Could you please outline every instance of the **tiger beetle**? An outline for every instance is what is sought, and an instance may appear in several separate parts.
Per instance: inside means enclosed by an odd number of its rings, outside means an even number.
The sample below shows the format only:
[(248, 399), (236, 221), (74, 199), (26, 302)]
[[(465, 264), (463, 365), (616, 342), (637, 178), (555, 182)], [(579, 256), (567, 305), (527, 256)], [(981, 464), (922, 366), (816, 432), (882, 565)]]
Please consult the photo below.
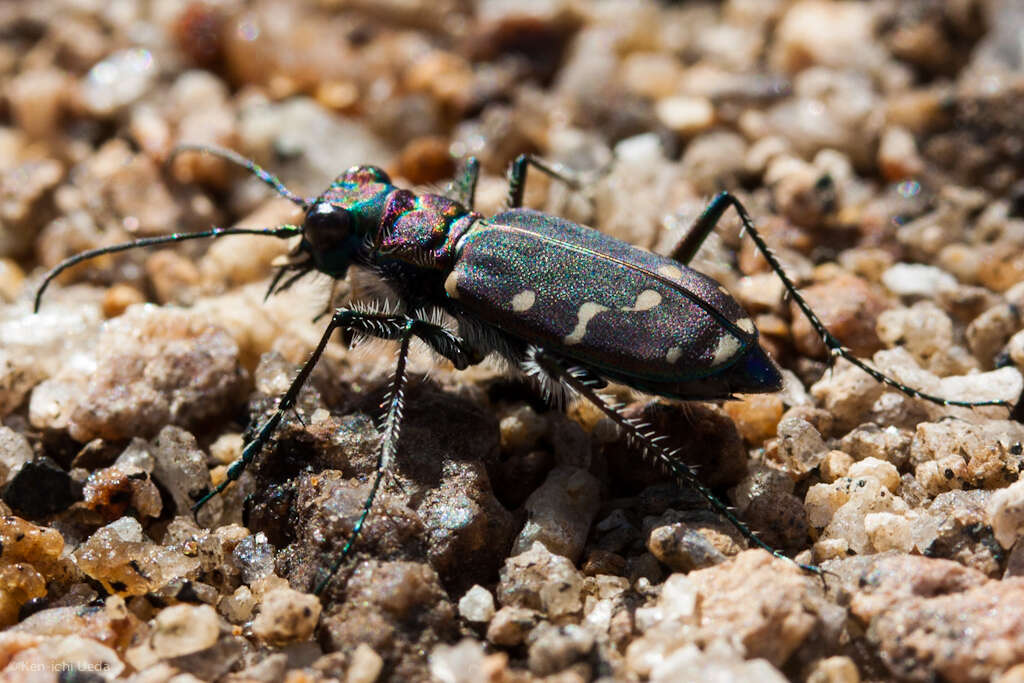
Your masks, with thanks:
[[(790, 559), (764, 542), (721, 501), (647, 424), (624, 413), (624, 405), (600, 392), (610, 380), (649, 394), (681, 400), (725, 400), (737, 393), (772, 393), (782, 388), (782, 374), (758, 343), (758, 329), (734, 298), (719, 283), (687, 266), (728, 208), (736, 210), (745, 230), (826, 345), (832, 358), (842, 357), (877, 380), (913, 397), (951, 406), (1007, 405), (1005, 401), (964, 401), (943, 399), (908, 387), (859, 360), (824, 328), (755, 228), (746, 208), (729, 192), (717, 194), (668, 257), (648, 252), (576, 223), (521, 206), (529, 167), (576, 186), (575, 180), (529, 155), (518, 156), (509, 170), (508, 209), (488, 219), (473, 210), (479, 163), (472, 157), (446, 196), (420, 195), (395, 187), (381, 168), (360, 165), (343, 172), (321, 195), (307, 199), (290, 192), (278, 178), (229, 149), (183, 144), (172, 156), (188, 151), (210, 154), (246, 169), (306, 212), (302, 224), (262, 229), (223, 228), (146, 238), (83, 252), (64, 261), (46, 275), (35, 298), (36, 310), (47, 285), (67, 267), (102, 254), (194, 239), (250, 234), (302, 239), (272, 279), (266, 296), (285, 290), (304, 275), (317, 271), (341, 280), (352, 265), (370, 270), (396, 290), (398, 309), (362, 304), (337, 308), (316, 347), (277, 404), (275, 411), (252, 432), (240, 457), (227, 470), (226, 479), (196, 502), (195, 511), (238, 479), (279, 427), (335, 331), (399, 341), (397, 365), (385, 403), (380, 445), (371, 489), (347, 541), (314, 591), (320, 594), (350, 553), (369, 514), (383, 477), (396, 456), (400, 430), (410, 342), (416, 337), (461, 370), (494, 353), (537, 382), (546, 398), (558, 404), (570, 395), (586, 398), (623, 430), (644, 455), (693, 488), (752, 544), (780, 558)], [(455, 321), (455, 332), (438, 323), (446, 315)], [(820, 576), (824, 571), (813, 565), (798, 565)]]

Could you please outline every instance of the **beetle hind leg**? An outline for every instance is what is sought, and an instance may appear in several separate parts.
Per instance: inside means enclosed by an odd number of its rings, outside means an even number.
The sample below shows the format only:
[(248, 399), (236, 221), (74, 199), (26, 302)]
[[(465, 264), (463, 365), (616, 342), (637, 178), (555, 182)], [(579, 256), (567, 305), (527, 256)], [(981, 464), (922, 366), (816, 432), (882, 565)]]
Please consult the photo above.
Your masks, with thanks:
[(728, 208), (732, 207), (739, 215), (743, 228), (785, 287), (786, 291), (823, 341), (829, 352), (831, 362), (839, 356), (868, 374), (876, 381), (891, 387), (910, 397), (922, 399), (938, 405), (968, 407), (993, 406), (1010, 407), (1007, 400), (966, 401), (950, 399), (926, 393), (906, 385), (874, 368), (858, 358), (835, 337), (827, 329), (802, 296), (774, 254), (758, 232), (747, 210), (737, 198), (728, 192), (722, 192), (715, 196), (704, 211), (694, 223), (686, 237), (673, 249), (670, 257), (685, 264), (689, 262)]
[[(565, 382), (562, 361), (558, 360), (551, 354), (535, 346), (531, 346), (526, 349), (524, 360), (520, 363), (520, 370), (528, 377), (536, 383), (545, 402), (557, 409), (564, 409), (575, 392), (570, 385)], [(586, 373), (588, 382), (597, 388), (604, 388), (607, 384), (603, 379), (588, 370), (577, 368), (578, 373)]]
[(693, 469), (679, 459), (678, 453), (665, 445), (666, 437), (657, 434), (643, 421), (625, 416), (624, 405), (607, 396), (600, 391), (607, 383), (588, 369), (565, 364), (562, 360), (542, 350), (534, 350), (532, 354), (534, 362), (550, 376), (555, 378), (570, 391), (587, 399), (623, 430), (629, 441), (637, 446), (645, 457), (663, 467), (680, 482), (696, 490), (715, 512), (723, 516), (751, 545), (762, 549), (781, 559), (793, 562), (803, 570), (822, 577), (825, 572), (820, 567), (797, 562), (764, 542), (742, 521), (734, 513), (731, 508), (698, 479)]

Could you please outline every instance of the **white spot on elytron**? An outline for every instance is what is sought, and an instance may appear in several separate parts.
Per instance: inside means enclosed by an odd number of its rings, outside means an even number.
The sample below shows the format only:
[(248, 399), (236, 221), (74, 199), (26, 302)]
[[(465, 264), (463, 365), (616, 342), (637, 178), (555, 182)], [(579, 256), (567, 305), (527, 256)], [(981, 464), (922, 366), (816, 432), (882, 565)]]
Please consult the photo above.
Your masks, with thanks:
[(727, 362), (734, 357), (741, 347), (740, 342), (731, 334), (725, 333), (720, 338), (712, 359), (712, 366), (718, 366)]
[(662, 265), (657, 268), (658, 273), (666, 277), (674, 279), (680, 279), (682, 276), (682, 270), (678, 267), (670, 265)]
[(644, 311), (652, 309), (661, 303), (662, 297), (657, 291), (650, 289), (646, 289), (639, 294), (634, 305), (630, 307), (622, 307), (621, 310), (626, 311)]
[(457, 271), (453, 270), (446, 278), (444, 285), (445, 290), (450, 297), (454, 299), (458, 299), (457, 282)]
[(735, 323), (740, 329), (749, 334), (754, 334), (756, 329), (753, 321), (749, 318), (742, 318)]
[(678, 346), (675, 346), (670, 348), (666, 354), (666, 361), (671, 364), (675, 363), (682, 355), (682, 348)]
[(536, 298), (535, 292), (531, 290), (523, 290), (511, 298), (511, 303), (513, 311), (522, 312), (529, 310), (534, 305)]
[(587, 326), (590, 320), (596, 315), (601, 312), (609, 310), (609, 308), (594, 302), (585, 302), (580, 307), (577, 313), (578, 319), (576, 326), (572, 332), (564, 338), (564, 343), (571, 345), (580, 343), (585, 335)]

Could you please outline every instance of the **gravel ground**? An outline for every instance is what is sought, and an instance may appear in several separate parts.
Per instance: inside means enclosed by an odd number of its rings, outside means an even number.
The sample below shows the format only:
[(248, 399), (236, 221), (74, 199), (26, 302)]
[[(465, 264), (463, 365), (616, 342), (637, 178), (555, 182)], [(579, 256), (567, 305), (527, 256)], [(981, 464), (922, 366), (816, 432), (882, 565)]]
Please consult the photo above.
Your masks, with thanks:
[(137, 238), (223, 226), (268, 227), (303, 219), (295, 207), (237, 169), (205, 155), (168, 156), (178, 142), (219, 144), (256, 159), (302, 195), (314, 195), (352, 164), (379, 164), (403, 187), (437, 193), (471, 154), (483, 164), (476, 208), (489, 215), (503, 208), (508, 163), (519, 153), (535, 152), (586, 179), (580, 192), (535, 173), (527, 184), (526, 203), (654, 251), (668, 252), (713, 193), (726, 188), (739, 196), (818, 315), (853, 352), (908, 385), (957, 400), (1019, 399), (1024, 379), (1024, 6), (1016, 0), (746, 0), (676, 3), (633, 0), (326, 0), (285, 3), (232, 0), (0, 1), (0, 680), (5, 681), (504, 681), (1023, 681), (1024, 669), (1024, 424), (1007, 407), (949, 408), (902, 396), (841, 359), (830, 368), (823, 345), (730, 215), (692, 263), (724, 284), (751, 314), (787, 379), (783, 391), (720, 404), (671, 402), (612, 387), (630, 414), (653, 424), (768, 543), (827, 570), (823, 581), (747, 545), (731, 526), (637, 455), (609, 421), (589, 405), (548, 408), (527, 383), (488, 363), (462, 371), (415, 350), (401, 448), (351, 558), (319, 598), (310, 592), (346, 540), (369, 492), (378, 446), (376, 423), (394, 364), (393, 345), (330, 346), (276, 437), (238, 482), (194, 516), (191, 502), (217, 482), (318, 341), (328, 305), (382, 294), (365, 273), (336, 284), (321, 274), (263, 302), (272, 266), (289, 244), (264, 237), (235, 237), (103, 256), (62, 274), (33, 315), (31, 301), (46, 269), (81, 251)]

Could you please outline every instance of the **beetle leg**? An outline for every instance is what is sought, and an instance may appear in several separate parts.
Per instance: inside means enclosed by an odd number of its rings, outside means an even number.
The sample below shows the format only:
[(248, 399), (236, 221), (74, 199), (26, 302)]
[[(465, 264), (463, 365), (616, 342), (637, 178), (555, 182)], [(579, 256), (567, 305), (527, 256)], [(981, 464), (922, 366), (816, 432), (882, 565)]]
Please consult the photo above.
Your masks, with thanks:
[[(355, 332), (382, 339), (400, 340), (405, 344), (406, 336), (419, 338), (441, 355), (450, 360), (460, 369), (467, 367), (471, 357), (471, 352), (463, 340), (441, 326), (423, 320), (395, 314), (339, 308), (335, 310), (331, 321), (313, 352), (303, 365), (287, 390), (279, 399), (277, 409), (256, 431), (251, 441), (246, 444), (240, 457), (228, 467), (225, 480), (200, 498), (192, 507), (193, 512), (197, 511), (211, 499), (221, 493), (232, 482), (237, 480), (274, 433), (286, 413), (295, 406), (299, 393), (325, 349), (334, 331)], [(401, 363), (403, 368), (405, 363), (403, 358)]]
[(774, 254), (755, 228), (753, 221), (740, 201), (729, 192), (722, 192), (715, 196), (694, 224), (686, 238), (676, 248), (670, 257), (685, 264), (694, 254), (728, 208), (733, 207), (740, 217), (744, 231), (748, 234), (775, 273), (781, 280), (787, 292), (824, 342), (830, 354), (830, 361), (840, 357), (867, 373), (878, 382), (894, 388), (908, 396), (947, 406), (975, 407), (982, 406), (998, 406), (1009, 407), (1009, 402), (1004, 400), (967, 401), (948, 399), (923, 392), (906, 385), (863, 362), (830, 333), (802, 296), (783, 268)]
[(467, 159), (461, 174), (454, 179), (445, 190), (447, 196), (472, 211), (475, 203), (475, 193), (480, 170), (479, 160), (472, 156)]
[(383, 426), (375, 473), (368, 496), (347, 540), (330, 567), (327, 573), (315, 587), (314, 594), (319, 595), (326, 587), (337, 571), (347, 558), (363, 527), (370, 512), (384, 475), (389, 469), (397, 453), (404, 402), (404, 391), (407, 379), (406, 366), (410, 341), (417, 334), (414, 330), (417, 319), (408, 319), (401, 331), (401, 342), (391, 390), (386, 401), (387, 410)]
[(689, 264), (713, 230), (730, 204), (722, 197), (731, 196), (724, 192), (715, 196), (690, 227), (683, 239), (678, 242), (668, 255), (668, 257), (685, 265)]
[(508, 198), (508, 207), (517, 208), (522, 206), (528, 166), (532, 166), (544, 173), (563, 182), (574, 190), (582, 189), (582, 183), (567, 170), (561, 167), (556, 167), (540, 160), (535, 156), (527, 154), (520, 154), (511, 164), (508, 176), (509, 183)]
[(776, 557), (793, 562), (803, 570), (822, 576), (824, 571), (816, 566), (796, 562), (760, 539), (751, 529), (734, 514), (732, 510), (698, 479), (692, 468), (680, 460), (675, 452), (665, 447), (662, 440), (643, 421), (625, 416), (624, 405), (600, 392), (600, 388), (606, 383), (586, 368), (565, 365), (560, 359), (542, 350), (533, 350), (531, 358), (548, 376), (555, 378), (575, 393), (587, 399), (624, 431), (629, 441), (637, 445), (645, 457), (663, 467), (681, 483), (693, 488), (701, 495), (714, 511), (721, 515), (740, 532), (749, 543), (765, 550)]

